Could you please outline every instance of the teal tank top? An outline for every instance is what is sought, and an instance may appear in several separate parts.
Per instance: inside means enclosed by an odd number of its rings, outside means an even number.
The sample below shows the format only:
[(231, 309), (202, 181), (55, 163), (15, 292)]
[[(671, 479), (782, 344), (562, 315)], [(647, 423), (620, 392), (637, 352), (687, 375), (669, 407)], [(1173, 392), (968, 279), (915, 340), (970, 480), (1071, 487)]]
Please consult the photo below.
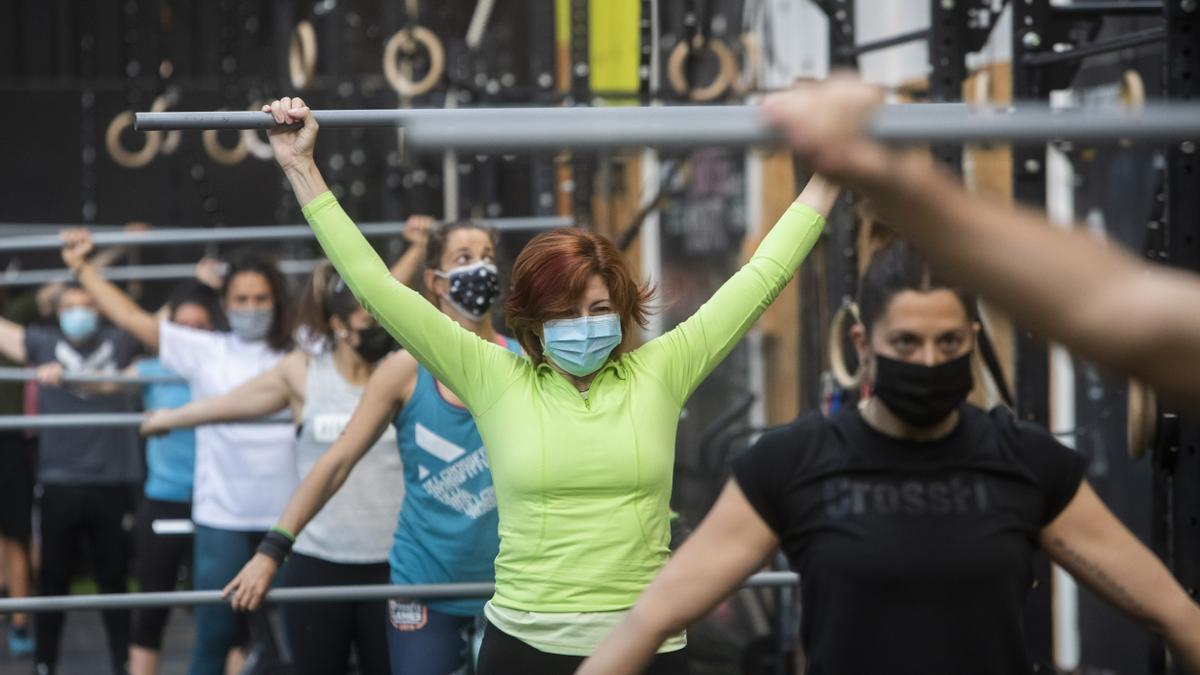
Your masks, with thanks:
[[(487, 581), (494, 581), (494, 562), (499, 544), (495, 494), (486, 453), (473, 419), (466, 409), (448, 402), (439, 391), (434, 378), (423, 366), (419, 368), (414, 393), (393, 421), (404, 473), (405, 493), (389, 558), (393, 584), (418, 584)], [(427, 603), (431, 609), (452, 615), (467, 616), (480, 614), (487, 599), (432, 600)], [(505, 346), (515, 353), (522, 353), (516, 341), (505, 337)]]

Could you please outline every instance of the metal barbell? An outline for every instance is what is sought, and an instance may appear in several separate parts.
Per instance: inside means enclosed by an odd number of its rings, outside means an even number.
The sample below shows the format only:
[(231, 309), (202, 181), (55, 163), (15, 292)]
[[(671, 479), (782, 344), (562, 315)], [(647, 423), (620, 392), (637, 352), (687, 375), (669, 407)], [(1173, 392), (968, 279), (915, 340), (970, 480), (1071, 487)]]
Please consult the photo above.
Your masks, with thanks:
[[(493, 582), (466, 582), (439, 584), (333, 586), (278, 588), (268, 591), (264, 602), (277, 603), (379, 600), (394, 598), (488, 598), (494, 593)], [(0, 599), (0, 613), (29, 613), (71, 610), (99, 610), (222, 604), (227, 602), (218, 590), (144, 593), (101, 594)], [(743, 584), (744, 588), (795, 586), (800, 582), (797, 574), (789, 572), (762, 572), (749, 577)]]
[[(679, 147), (768, 145), (781, 143), (779, 132), (767, 124), (758, 106), (663, 106), (651, 107), (470, 108), (442, 109), (313, 110), (318, 123), (327, 127), (402, 127), (406, 145), (416, 149), (488, 152), (550, 151), (566, 148), (601, 148), (631, 146)], [(1200, 139), (1200, 104), (1158, 101), (1137, 110), (1110, 108), (1054, 108), (1034, 103), (1002, 108), (972, 108), (960, 103), (884, 105), (868, 125), (868, 134), (881, 141), (900, 143), (951, 142), (999, 142), (1032, 143), (1055, 141), (1156, 141)], [(138, 130), (256, 129), (277, 127), (272, 115), (261, 112), (137, 112), (135, 125)]]

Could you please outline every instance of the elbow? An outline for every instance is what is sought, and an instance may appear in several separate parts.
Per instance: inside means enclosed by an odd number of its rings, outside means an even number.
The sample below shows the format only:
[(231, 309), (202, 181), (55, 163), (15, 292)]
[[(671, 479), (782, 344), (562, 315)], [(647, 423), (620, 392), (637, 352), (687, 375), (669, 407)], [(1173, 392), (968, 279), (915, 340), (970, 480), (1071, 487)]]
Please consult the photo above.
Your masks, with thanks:
[(684, 631), (691, 622), (691, 618), (676, 610), (677, 603), (665, 602), (648, 602), (643, 597), (630, 611), (627, 618), (628, 623), (638, 634), (651, 636), (656, 646), (661, 644), (670, 638)]

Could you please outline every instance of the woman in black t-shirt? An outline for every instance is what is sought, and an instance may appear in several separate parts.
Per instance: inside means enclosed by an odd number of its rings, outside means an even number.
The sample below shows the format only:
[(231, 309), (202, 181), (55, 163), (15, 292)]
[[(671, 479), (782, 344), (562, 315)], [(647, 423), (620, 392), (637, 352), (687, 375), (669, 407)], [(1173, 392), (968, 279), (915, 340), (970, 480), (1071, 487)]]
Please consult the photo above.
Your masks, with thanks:
[(666, 636), (675, 634), (730, 593), (780, 545), (801, 577), (804, 617), (801, 631), (809, 675), (856, 673), (1031, 673), (1021, 625), (1022, 604), (1031, 585), (1033, 555), (1039, 547), (1080, 581), (1151, 630), (1162, 633), (1179, 661), (1200, 672), (1200, 610), (1157, 559), (1107, 510), (1084, 479), (1085, 461), (1041, 428), (1015, 420), (1006, 409), (987, 413), (964, 403), (972, 385), (970, 362), (977, 330), (973, 299), (939, 281), (905, 244), (894, 244), (876, 255), (863, 278), (859, 304), (862, 323), (852, 333), (872, 384), (872, 397), (829, 418), (812, 412), (766, 435), (734, 464), (733, 477), (709, 515), (644, 593), (630, 613), (578, 672), (588, 675), (638, 672)]

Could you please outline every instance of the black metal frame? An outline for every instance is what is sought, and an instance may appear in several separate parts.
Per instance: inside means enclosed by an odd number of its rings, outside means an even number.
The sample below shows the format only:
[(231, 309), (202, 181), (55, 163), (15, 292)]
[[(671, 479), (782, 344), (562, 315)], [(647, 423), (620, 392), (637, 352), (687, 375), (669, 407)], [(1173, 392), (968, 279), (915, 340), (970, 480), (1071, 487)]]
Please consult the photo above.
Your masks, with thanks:
[[(1159, 439), (1154, 450), (1155, 479), (1154, 483), (1155, 503), (1154, 544), (1183, 588), (1195, 599), (1200, 588), (1200, 488), (1200, 456), (1196, 453), (1200, 442), (1200, 415), (1167, 403), (1161, 410)], [(1169, 147), (1166, 152), (1166, 251), (1169, 264), (1200, 273), (1200, 161), (1196, 142), (1183, 142)], [(1193, 4), (1185, 11), (1183, 2), (1164, 2), (1163, 8), (1166, 30), (1166, 55), (1164, 59), (1164, 96), (1173, 99), (1195, 99), (1200, 93), (1200, 52), (1196, 37), (1200, 32), (1200, 10)], [(1152, 667), (1155, 672), (1184, 673), (1180, 664), (1164, 664), (1166, 670), (1159, 670), (1156, 662), (1161, 654), (1152, 655)]]

